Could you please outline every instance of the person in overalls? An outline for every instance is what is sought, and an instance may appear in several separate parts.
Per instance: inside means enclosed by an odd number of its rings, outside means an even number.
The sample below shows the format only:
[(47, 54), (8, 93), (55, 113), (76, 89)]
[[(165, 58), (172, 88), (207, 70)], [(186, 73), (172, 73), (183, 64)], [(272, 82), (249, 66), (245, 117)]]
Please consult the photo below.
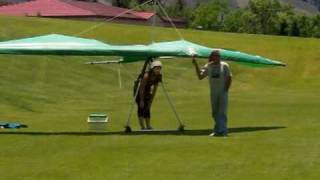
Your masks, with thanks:
[(232, 75), (228, 64), (220, 61), (220, 55), (219, 51), (215, 50), (211, 53), (207, 63), (200, 70), (194, 55), (192, 61), (195, 67), (197, 75), (200, 81), (207, 76), (209, 80), (210, 90), (211, 103), (212, 113), (212, 117), (215, 121), (215, 125), (213, 131), (209, 136), (227, 136), (228, 132), (227, 125), (227, 121), (228, 93), (232, 80)]
[(161, 72), (162, 64), (160, 61), (153, 61), (150, 66), (150, 70), (146, 72), (143, 76), (141, 80), (141, 83), (137, 94), (136, 101), (138, 108), (138, 117), (140, 126), (142, 130), (151, 130), (152, 128), (150, 121), (151, 115), (150, 111), (153, 100), (157, 91), (158, 84), (162, 81), (162, 76)]

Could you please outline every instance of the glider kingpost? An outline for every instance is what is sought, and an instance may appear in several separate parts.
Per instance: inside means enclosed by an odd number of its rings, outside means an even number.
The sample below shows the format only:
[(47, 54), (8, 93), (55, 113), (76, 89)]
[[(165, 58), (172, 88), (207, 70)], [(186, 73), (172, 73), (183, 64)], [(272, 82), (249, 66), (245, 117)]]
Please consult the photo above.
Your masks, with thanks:
[(128, 63), (138, 61), (144, 61), (148, 59), (158, 58), (170, 56), (175, 57), (187, 57), (196, 56), (200, 58), (208, 58), (213, 50), (219, 50), (222, 61), (232, 61), (246, 64), (252, 66), (285, 66), (285, 64), (279, 61), (269, 59), (264, 57), (248, 54), (241, 52), (215, 48), (211, 48), (203, 46), (184, 40), (165, 42), (154, 43), (147, 45), (114, 45), (108, 44), (92, 39), (88, 39), (56, 34), (47, 35), (34, 37), (0, 42), (0, 54), (31, 55), (67, 55), (100, 56), (117, 56), (122, 57), (120, 63)]

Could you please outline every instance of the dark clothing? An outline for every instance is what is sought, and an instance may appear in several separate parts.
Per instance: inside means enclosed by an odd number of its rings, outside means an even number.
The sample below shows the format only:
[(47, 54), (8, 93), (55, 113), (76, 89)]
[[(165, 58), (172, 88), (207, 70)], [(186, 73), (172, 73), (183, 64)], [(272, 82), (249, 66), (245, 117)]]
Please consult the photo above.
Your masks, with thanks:
[(136, 102), (138, 106), (137, 113), (138, 113), (138, 117), (149, 118), (151, 117), (150, 112), (151, 96), (149, 97), (145, 97), (144, 100), (144, 107), (143, 109), (140, 105), (140, 99), (139, 94), (136, 99)]
[[(156, 77), (156, 78), (152, 80), (150, 77), (155, 75), (150, 74), (153, 73), (149, 71), (148, 73), (148, 77), (146, 80), (143, 93), (144, 97), (143, 96), (144, 101), (144, 105), (143, 109), (140, 105), (140, 101), (141, 99), (139, 91), (137, 94), (136, 101), (136, 102), (138, 106), (138, 112), (137, 110), (138, 116), (139, 117), (148, 118), (152, 117), (150, 115), (150, 111), (152, 100), (152, 86), (156, 85), (160, 82), (162, 81), (162, 76), (160, 75)], [(143, 79), (142, 80), (143, 82)]]

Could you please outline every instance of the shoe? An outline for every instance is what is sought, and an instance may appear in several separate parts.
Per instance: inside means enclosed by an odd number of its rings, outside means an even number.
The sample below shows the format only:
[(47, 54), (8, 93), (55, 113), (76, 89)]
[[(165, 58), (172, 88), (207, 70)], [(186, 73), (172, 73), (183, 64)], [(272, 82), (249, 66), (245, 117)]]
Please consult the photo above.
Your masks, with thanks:
[(226, 138), (229, 136), (226, 134), (222, 134), (214, 133), (214, 132), (208, 135), (211, 137), (221, 137)]

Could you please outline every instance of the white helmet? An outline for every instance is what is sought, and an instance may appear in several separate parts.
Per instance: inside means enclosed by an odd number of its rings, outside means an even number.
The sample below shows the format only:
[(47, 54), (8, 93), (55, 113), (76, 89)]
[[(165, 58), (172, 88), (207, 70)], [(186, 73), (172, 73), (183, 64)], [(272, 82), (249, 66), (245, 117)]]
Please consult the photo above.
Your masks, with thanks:
[(155, 67), (162, 67), (162, 63), (160, 61), (156, 60), (157, 61), (153, 61), (150, 66), (151, 70), (152, 69)]

